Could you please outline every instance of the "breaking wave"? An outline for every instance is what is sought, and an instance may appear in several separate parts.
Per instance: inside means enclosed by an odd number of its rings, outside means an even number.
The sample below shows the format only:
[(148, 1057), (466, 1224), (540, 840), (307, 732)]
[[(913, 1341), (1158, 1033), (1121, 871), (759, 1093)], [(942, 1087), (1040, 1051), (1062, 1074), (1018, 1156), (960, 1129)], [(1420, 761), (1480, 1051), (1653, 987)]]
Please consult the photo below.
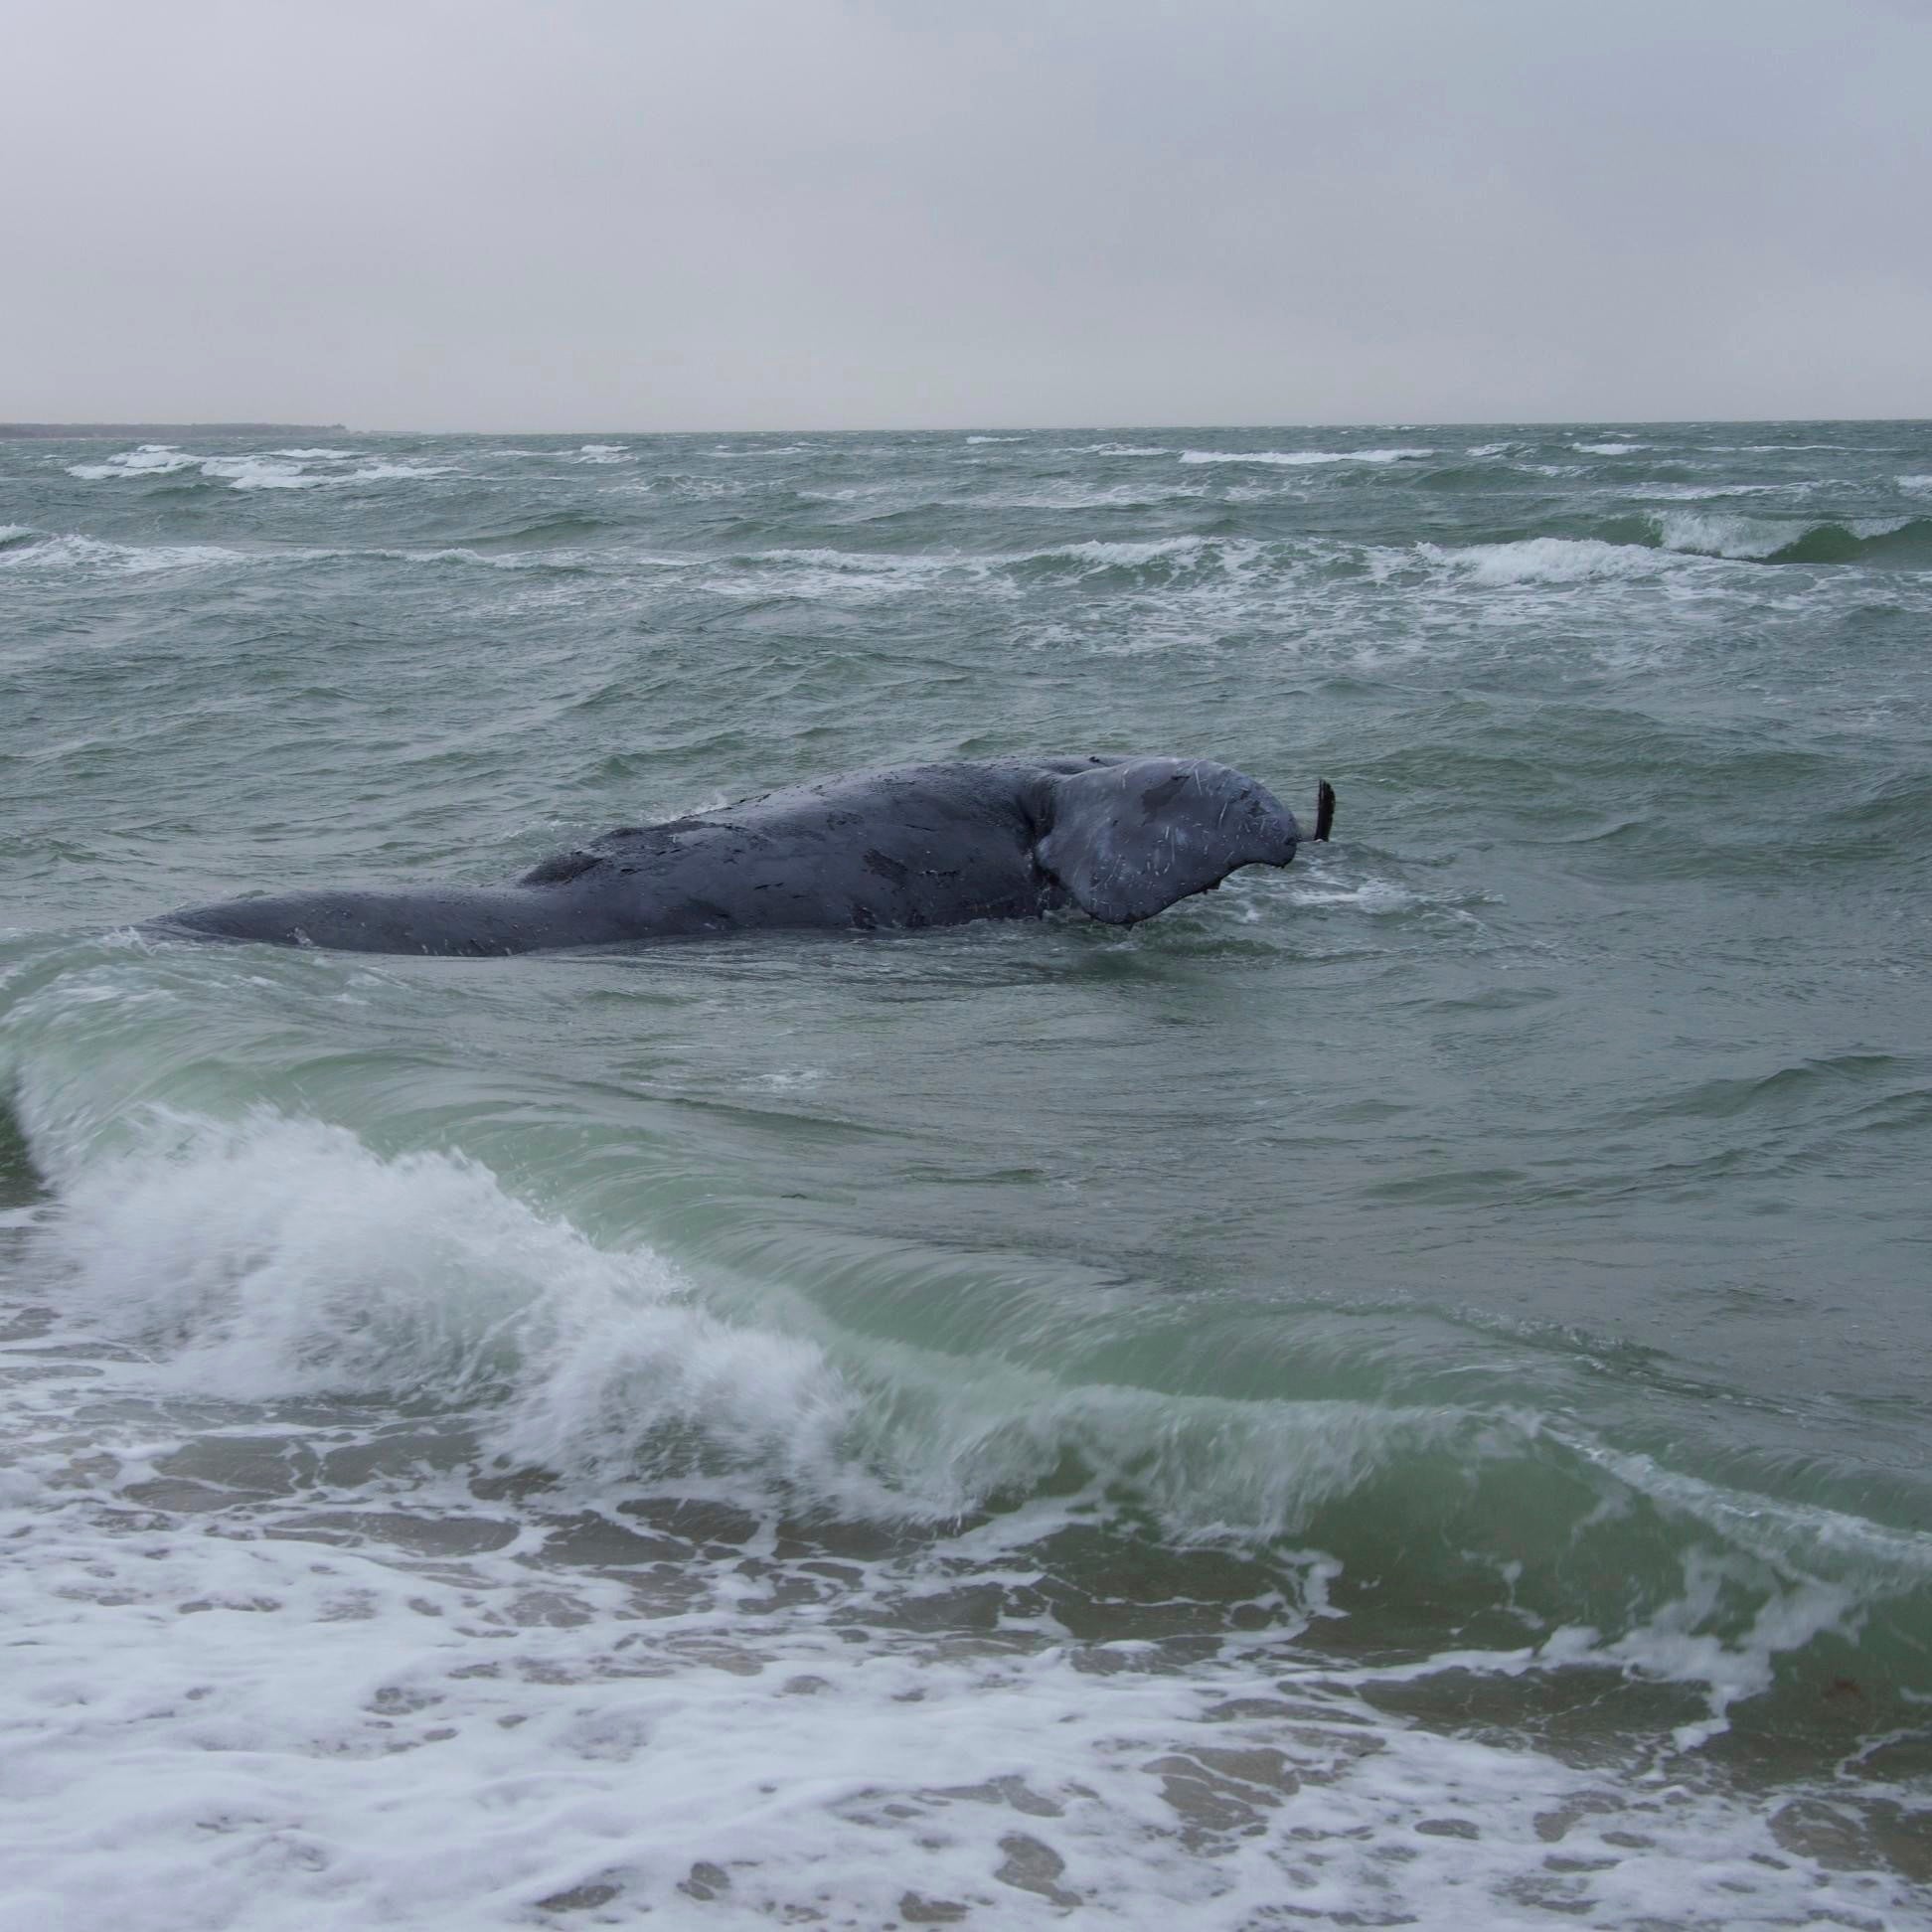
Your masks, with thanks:
[(1915, 518), (1825, 521), (1798, 527), (1770, 520), (1694, 513), (1673, 513), (1654, 519), (1658, 542), (1664, 549), (1690, 554), (1778, 564), (1862, 564), (1880, 567), (1909, 568), (1932, 565), (1932, 518)]
[(144, 445), (98, 462), (68, 465), (69, 474), (86, 481), (151, 481), (192, 470), (212, 482), (222, 482), (237, 490), (294, 490), (359, 482), (427, 479), (454, 473), (452, 465), (416, 462), (367, 461), (350, 470), (340, 466), (358, 453), (329, 448), (279, 449), (268, 453), (202, 456), (168, 445)]
[(1654, 576), (1668, 564), (1656, 548), (1596, 540), (1542, 537), (1506, 543), (1450, 549), (1427, 543), (1417, 546), (1418, 553), (1432, 563), (1450, 568), (1474, 584), (1487, 587), (1536, 583), (1565, 584), (1608, 578), (1637, 578)]
[(1499, 543), (1449, 548), (1423, 542), (1415, 548), (1430, 563), (1451, 567), (1475, 584), (1490, 586), (1524, 583), (1575, 583), (1594, 579), (1651, 578), (1672, 567), (1673, 559), (1778, 565), (1855, 564), (1879, 568), (1914, 569), (1932, 566), (1932, 519), (1863, 520), (1846, 524), (1826, 522), (1798, 526), (1769, 519), (1686, 511), (1659, 513), (1617, 527), (1615, 537), (1528, 537)]
[(117, 478), (144, 478), (165, 475), (197, 466), (200, 459), (167, 445), (142, 445), (133, 450), (110, 457), (101, 462), (68, 465), (69, 474), (83, 480), (105, 480)]
[[(169, 1111), (149, 1115), (136, 1147), (94, 1153), (40, 1100), (25, 1107), (35, 1161), (55, 1182), (57, 1206), (39, 1237), (71, 1317), (142, 1354), (158, 1393), (253, 1402), (330, 1397), (467, 1413), (487, 1464), (549, 1472), (572, 1487), (729, 1481), (746, 1505), (937, 1527), (1078, 1491), (1125, 1525), (1149, 1520), (1180, 1545), (1311, 1543), (1332, 1553), (1347, 1576), (1385, 1588), (1447, 1525), (1456, 1547), (1523, 1546), (1521, 1497), (1534, 1494), (1542, 1547), (1524, 1568), (1466, 1555), (1457, 1591), (1491, 1600), (1499, 1636), (1526, 1609), (1567, 1636), (1547, 1661), (1629, 1660), (1711, 1688), (1710, 1724), (1768, 1684), (1772, 1658), (1898, 1599), (1932, 1604), (1932, 1538), (1700, 1481), (1528, 1412), (1394, 1396), (1276, 1399), (1174, 1392), (847, 1330), (779, 1274), (693, 1273), (646, 1245), (609, 1248), (512, 1195), (486, 1167), (457, 1153), (375, 1154), (348, 1130), (262, 1110), (228, 1125)], [(1726, 1578), (1668, 1651), (1643, 1633), (1677, 1629), (1706, 1574)], [(1881, 1672), (1889, 1638), (1867, 1633), (1867, 1668)], [(1595, 1567), (1574, 1552), (1602, 1541)]]
[(1430, 447), (1392, 447), (1359, 450), (1318, 450), (1237, 452), (1190, 449), (1183, 451), (1180, 460), (1190, 465), (1252, 465), (1282, 467), (1309, 467), (1358, 462), (1372, 465), (1384, 465), (1425, 458), (1436, 452)]

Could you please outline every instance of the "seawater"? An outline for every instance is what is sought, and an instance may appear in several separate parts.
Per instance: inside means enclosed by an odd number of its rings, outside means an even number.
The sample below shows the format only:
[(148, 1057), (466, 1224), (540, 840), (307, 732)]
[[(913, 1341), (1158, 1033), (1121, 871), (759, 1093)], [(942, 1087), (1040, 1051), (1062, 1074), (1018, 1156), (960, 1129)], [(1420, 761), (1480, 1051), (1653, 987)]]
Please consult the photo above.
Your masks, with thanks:
[[(285, 1928), (671, 1923), (1277, 1925), (1918, 1925), (1932, 1913), (1932, 1010), (1926, 980), (1932, 806), (1932, 426), (1809, 423), (826, 435), (0, 444), (0, 1696), (5, 1923)], [(1124, 932), (1070, 918), (913, 933), (776, 935), (483, 963), (152, 943), (133, 929), (152, 912), (254, 888), (503, 879), (582, 837), (866, 763), (1082, 750), (1200, 753), (1242, 766), (1305, 810), (1319, 774), (1340, 789), (1338, 840)]]

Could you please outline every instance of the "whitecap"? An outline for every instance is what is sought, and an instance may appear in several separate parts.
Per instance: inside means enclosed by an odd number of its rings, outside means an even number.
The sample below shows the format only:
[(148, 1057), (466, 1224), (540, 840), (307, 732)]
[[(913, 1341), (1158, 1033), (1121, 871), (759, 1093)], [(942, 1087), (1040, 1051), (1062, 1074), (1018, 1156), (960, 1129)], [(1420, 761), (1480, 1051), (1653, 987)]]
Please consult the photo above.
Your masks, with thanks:
[(114, 455), (99, 463), (68, 465), (68, 473), (82, 480), (101, 480), (150, 477), (169, 474), (195, 465), (200, 459), (169, 445), (145, 444), (133, 450)]
[(71, 534), (0, 548), (0, 569), (34, 572), (71, 570), (82, 573), (140, 575), (161, 571), (247, 561), (244, 553), (213, 545), (126, 545)]
[(917, 589), (937, 573), (958, 569), (984, 577), (992, 568), (992, 561), (953, 555), (873, 555), (843, 552), (828, 548), (781, 548), (718, 562), (729, 574), (711, 574), (703, 587), (719, 595), (763, 597), (778, 589), (793, 597), (843, 600), (900, 596)]
[(1232, 452), (1189, 449), (1182, 452), (1180, 460), (1188, 464), (1245, 464), (1296, 467), (1352, 462), (1381, 465), (1427, 457), (1436, 453), (1432, 448), (1404, 446), (1360, 450), (1327, 450)]
[(1789, 541), (1789, 534), (1780, 528), (1742, 517), (1677, 512), (1651, 518), (1665, 550), (1747, 559), (1766, 557)]
[(1602, 442), (1573, 442), (1570, 447), (1582, 453), (1604, 455), (1624, 455), (1648, 449), (1652, 445), (1631, 441), (1606, 441)]
[(1207, 485), (1156, 481), (1144, 470), (1139, 481), (1098, 488), (1067, 482), (1015, 493), (986, 493), (962, 500), (947, 500), (945, 507), (970, 511), (993, 507), (1055, 511), (1094, 509), (1122, 510), (1152, 508), (1171, 502), (1207, 496)]
[[(1746, 561), (1764, 560), (1787, 547), (1818, 526), (1800, 526), (1741, 516), (1673, 511), (1652, 518), (1664, 549), (1677, 552)], [(1905, 518), (1886, 522), (1860, 522), (1847, 526), (1855, 537), (1883, 535), (1903, 526)]]
[(1143, 540), (1089, 540), (1030, 553), (1021, 562), (1034, 562), (1062, 559), (1102, 567), (1134, 567), (1157, 562), (1193, 560), (1223, 550), (1222, 540), (1196, 536)]
[(208, 458), (201, 463), (201, 473), (211, 478), (228, 480), (233, 488), (240, 490), (272, 489), (296, 489), (314, 486), (324, 480), (322, 476), (310, 474), (303, 466), (262, 456)]
[(852, 553), (825, 547), (778, 548), (754, 554), (753, 562), (808, 565), (832, 569), (868, 573), (882, 571), (897, 573), (918, 573), (947, 568), (967, 560), (955, 556), (934, 554), (904, 554), (900, 555)]
[(1759, 493), (1766, 486), (1750, 485), (1699, 485), (1688, 483), (1641, 483), (1623, 486), (1612, 492), (1623, 497), (1645, 500), (1697, 501)]
[(380, 461), (358, 468), (349, 479), (355, 481), (427, 479), (456, 473), (454, 465), (412, 464)]
[(1669, 566), (1669, 560), (1649, 546), (1615, 545), (1598, 540), (1547, 537), (1450, 550), (1430, 544), (1417, 545), (1416, 551), (1430, 562), (1450, 566), (1478, 585), (1493, 587), (1531, 583), (1564, 584), (1596, 579), (1652, 576)]
[[(450, 546), (427, 550), (378, 549), (365, 552), (321, 553), (328, 556), (369, 557), (389, 562), (416, 564), (462, 564), (503, 571), (537, 571), (590, 567), (595, 560), (590, 552), (566, 549), (486, 554), (466, 547)], [(680, 564), (685, 561), (636, 556), (624, 560), (632, 565), (660, 565)]]

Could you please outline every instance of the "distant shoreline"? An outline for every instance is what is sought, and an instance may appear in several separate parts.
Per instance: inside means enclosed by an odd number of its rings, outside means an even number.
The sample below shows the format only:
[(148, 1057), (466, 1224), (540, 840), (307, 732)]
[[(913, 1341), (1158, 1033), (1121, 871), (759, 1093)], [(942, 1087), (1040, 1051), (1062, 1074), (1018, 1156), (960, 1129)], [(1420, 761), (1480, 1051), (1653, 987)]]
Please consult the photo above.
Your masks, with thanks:
[(349, 427), (345, 424), (242, 421), (146, 422), (0, 422), (0, 440), (75, 440), (122, 438), (155, 441), (212, 436), (272, 435), (288, 439), (324, 436), (441, 437), (486, 436), (511, 439), (607, 437), (672, 439), (705, 435), (747, 437), (1000, 434), (1018, 436), (1052, 433), (1175, 434), (1190, 431), (1216, 434), (1300, 433), (1333, 430), (1422, 432), (1576, 430), (1631, 431), (1708, 427), (1916, 426), (1932, 416), (1816, 416), (1665, 417), (1610, 412), (1584, 416), (1493, 416), (1428, 420), (1419, 418), (1343, 420), (1164, 421), (966, 422), (951, 424), (864, 424), (835, 427), (753, 427), (735, 426), (502, 428)]
[(297, 434), (348, 433), (342, 423), (323, 424), (249, 421), (245, 422), (0, 422), (0, 439), (47, 440), (131, 437), (170, 438), (187, 435)]

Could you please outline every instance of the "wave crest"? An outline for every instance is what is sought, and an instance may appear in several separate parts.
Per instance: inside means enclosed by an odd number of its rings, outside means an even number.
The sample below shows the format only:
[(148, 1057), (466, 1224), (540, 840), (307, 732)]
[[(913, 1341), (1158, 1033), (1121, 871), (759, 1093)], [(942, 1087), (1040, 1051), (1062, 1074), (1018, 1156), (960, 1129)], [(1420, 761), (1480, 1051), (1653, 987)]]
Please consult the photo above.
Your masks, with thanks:
[(236, 490), (291, 490), (359, 482), (426, 479), (454, 473), (454, 465), (371, 459), (350, 470), (341, 466), (356, 459), (359, 452), (328, 448), (288, 448), (233, 455), (203, 456), (168, 445), (142, 445), (99, 462), (69, 465), (67, 473), (85, 481), (151, 481), (193, 470), (212, 482), (224, 482)]
[(342, 1128), (258, 1113), (232, 1127), (177, 1116), (157, 1123), (163, 1144), (84, 1168), (65, 1187), (50, 1239), (74, 1306), (159, 1357), (161, 1381), (181, 1391), (246, 1401), (325, 1395), (475, 1407), (486, 1453), (511, 1466), (540, 1467), (575, 1481), (641, 1480), (730, 1470), (812, 1507), (855, 1517), (940, 1520), (1034, 1492), (1071, 1459), (1104, 1488), (1124, 1483), (1185, 1533), (1278, 1534), (1362, 1482), (1394, 1451), (1467, 1426), (1451, 1411), (1390, 1412), (1353, 1402), (1282, 1404), (1168, 1396), (1133, 1387), (1060, 1383), (1047, 1373), (840, 1335), (774, 1284), (761, 1284), (747, 1309), (726, 1314), (666, 1258), (644, 1246), (613, 1253), (516, 1200), (481, 1166), (461, 1156), (418, 1152), (383, 1160)]
[(1592, 580), (1653, 576), (1669, 565), (1654, 547), (1608, 543), (1600, 540), (1542, 537), (1450, 550), (1427, 543), (1416, 548), (1430, 562), (1450, 567), (1478, 586), (1497, 587), (1521, 584), (1569, 584)]
[(1189, 465), (1230, 464), (1281, 467), (1303, 467), (1356, 462), (1373, 465), (1384, 465), (1425, 458), (1437, 453), (1430, 447), (1401, 446), (1359, 450), (1320, 450), (1235, 452), (1189, 449), (1182, 452), (1180, 460)]
[(1770, 519), (1679, 512), (1652, 517), (1660, 546), (1666, 550), (1745, 562), (1819, 564), (1861, 564), (1885, 567), (1919, 567), (1932, 563), (1932, 518), (1852, 519), (1795, 525)]

